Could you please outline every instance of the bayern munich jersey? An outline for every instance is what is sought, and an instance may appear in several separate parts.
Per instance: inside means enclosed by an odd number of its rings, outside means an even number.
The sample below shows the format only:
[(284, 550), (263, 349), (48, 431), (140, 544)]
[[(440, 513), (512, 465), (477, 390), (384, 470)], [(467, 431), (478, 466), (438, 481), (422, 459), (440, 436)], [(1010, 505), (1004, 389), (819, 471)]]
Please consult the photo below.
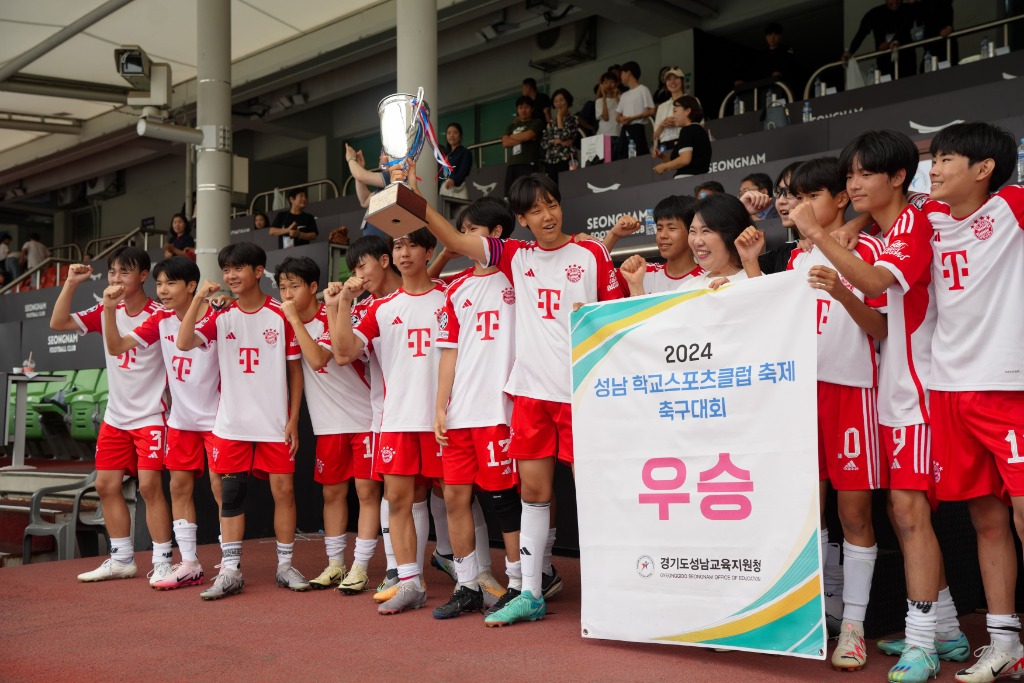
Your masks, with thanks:
[(931, 250), (932, 228), (926, 216), (912, 205), (908, 205), (882, 239), (885, 248), (875, 264), (891, 272), (897, 282), (886, 291), (888, 334), (882, 342), (879, 373), (878, 410), (880, 424), (890, 427), (900, 427), (929, 423), (926, 393), (931, 364), (931, 347), (936, 318), (936, 310), (931, 284)]
[[(303, 356), (304, 391), (308, 410), (315, 435), (364, 433), (370, 431), (371, 413), (369, 387), (365, 372), (365, 366), (360, 360), (340, 367), (332, 357), (320, 371), (314, 371)], [(304, 323), (305, 329), (321, 347), (331, 351), (331, 338), (328, 326), (328, 313), (326, 304), (321, 303), (314, 319)]]
[[(111, 426), (124, 430), (132, 430), (150, 426), (165, 424), (167, 404), (165, 399), (166, 375), (159, 348), (133, 348), (115, 358), (104, 351), (109, 392), (106, 410), (102, 420)], [(145, 307), (136, 315), (130, 317), (123, 302), (117, 305), (115, 315), (119, 336), (128, 335), (152, 315), (163, 309), (161, 305), (148, 298)], [(81, 335), (93, 332), (103, 333), (103, 304), (98, 304), (90, 309), (72, 314), (72, 318), (78, 326)]]
[[(371, 426), (370, 431), (380, 434), (383, 414), (383, 401), (384, 397), (383, 376), (376, 352), (371, 344), (364, 349), (365, 358), (366, 376), (370, 386)], [(375, 299), (372, 294), (354, 303), (351, 313), (351, 326), (354, 331), (359, 322), (364, 316)]]
[(215, 344), (186, 351), (178, 350), (176, 342), (180, 327), (180, 320), (174, 311), (162, 308), (130, 333), (142, 349), (146, 349), (159, 342), (172, 400), (168, 426), (177, 430), (207, 432), (212, 431), (220, 397), (220, 372)]
[(214, 434), (220, 438), (246, 442), (284, 442), (284, 434), (289, 415), (289, 388), (287, 362), (302, 357), (292, 327), (287, 321), (277, 300), (267, 296), (262, 307), (254, 312), (242, 311), (236, 302), (219, 311), (213, 312), (197, 323), (195, 331), (206, 345), (217, 342), (221, 381), (221, 398), (215, 421)]
[[(817, 351), (818, 381), (853, 387), (872, 388), (877, 385), (877, 359), (873, 341), (856, 323), (843, 306), (824, 290), (815, 290), (817, 301), (816, 325), (818, 336)], [(817, 265), (835, 268), (819, 249), (814, 248), (810, 251), (794, 249), (787, 270), (807, 271)], [(875, 238), (862, 234), (853, 253), (872, 266), (883, 250), (882, 244)], [(874, 308), (884, 309), (884, 295), (878, 299), (865, 302), (864, 294), (854, 288), (842, 277), (843, 282), (859, 300)]]
[(922, 208), (935, 229), (932, 244), (932, 272), (938, 316), (932, 347), (933, 363), (929, 388), (950, 391), (1024, 391), (1024, 354), (1020, 349), (1024, 336), (1024, 314), (1020, 310), (1020, 298), (1024, 285), (1024, 185), (1005, 186), (971, 215), (961, 218), (953, 216), (949, 205), (929, 199)]
[(623, 298), (616, 270), (605, 247), (594, 239), (578, 242), (571, 240), (556, 249), (543, 249), (537, 243), (511, 239), (505, 240), (481, 237), (484, 242), (488, 266), (496, 265), (514, 285), (516, 296), (516, 360), (505, 390), (512, 395), (563, 403), (571, 402), (571, 389), (569, 316), (575, 303), (588, 303)]
[(414, 432), (433, 431), (434, 424), (439, 354), (435, 347), (439, 319), (444, 302), (444, 291), (440, 283), (434, 283), (433, 288), (421, 294), (410, 294), (401, 288), (390, 295), (374, 301), (353, 331), (368, 346), (372, 343), (374, 353), (380, 362), (384, 393), (381, 432)]
[(437, 347), (458, 349), (454, 381), (447, 412), (446, 426), (450, 429), (510, 425), (512, 402), (504, 388), (512, 369), (515, 355), (515, 291), (504, 273), (497, 271), (486, 275), (468, 274), (454, 281), (446, 290), (444, 307), (440, 316)]
[[(668, 274), (665, 264), (656, 264), (648, 263), (643, 282), (643, 290), (645, 294), (649, 294), (676, 291), (689, 288), (691, 280), (704, 274), (704, 269), (698, 266), (681, 277), (673, 277)], [(629, 286), (623, 275), (619, 274), (620, 287), (624, 297), (629, 297)]]

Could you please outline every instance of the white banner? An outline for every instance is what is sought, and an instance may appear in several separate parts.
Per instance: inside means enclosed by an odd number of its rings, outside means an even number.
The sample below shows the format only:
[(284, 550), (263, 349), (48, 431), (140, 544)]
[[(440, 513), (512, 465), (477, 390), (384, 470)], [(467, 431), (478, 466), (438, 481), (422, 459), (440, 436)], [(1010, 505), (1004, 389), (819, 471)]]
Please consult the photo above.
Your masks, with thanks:
[(573, 410), (582, 585), (582, 635), (595, 638), (717, 647), (823, 659), (826, 641), (821, 583), (816, 422), (816, 360), (815, 299), (804, 274), (793, 272), (736, 283), (716, 291), (678, 292), (586, 306), (572, 316)]

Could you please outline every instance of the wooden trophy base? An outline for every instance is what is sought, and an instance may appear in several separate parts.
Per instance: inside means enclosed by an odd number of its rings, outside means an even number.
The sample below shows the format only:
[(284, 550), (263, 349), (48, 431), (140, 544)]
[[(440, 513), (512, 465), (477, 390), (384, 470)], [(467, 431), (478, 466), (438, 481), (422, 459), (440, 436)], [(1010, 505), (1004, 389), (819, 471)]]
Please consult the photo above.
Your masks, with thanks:
[(403, 183), (393, 183), (370, 197), (366, 222), (396, 238), (409, 234), (426, 226), (426, 200)]

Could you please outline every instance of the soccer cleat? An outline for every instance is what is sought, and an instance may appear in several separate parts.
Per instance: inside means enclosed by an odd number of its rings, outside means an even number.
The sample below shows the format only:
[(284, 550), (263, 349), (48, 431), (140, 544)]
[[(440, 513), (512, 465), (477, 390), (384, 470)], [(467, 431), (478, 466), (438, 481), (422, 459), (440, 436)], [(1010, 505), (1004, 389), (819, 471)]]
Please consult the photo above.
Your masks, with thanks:
[(151, 584), (153, 588), (160, 590), (168, 590), (202, 584), (204, 578), (204, 574), (201, 567), (197, 562), (193, 567), (183, 562), (173, 566), (169, 575), (162, 579), (155, 581), (151, 578)]
[(962, 683), (988, 683), (1004, 677), (1014, 680), (1019, 680), (1024, 674), (1024, 648), (1018, 643), (1015, 653), (1010, 653), (994, 645), (989, 645), (978, 649), (974, 654), (979, 657), (978, 661), (972, 666), (957, 672), (954, 679)]
[[(844, 606), (842, 598), (831, 593), (824, 593), (825, 613), (827, 632), (830, 639), (838, 637), (841, 629)], [(898, 655), (902, 653), (902, 648), (893, 654)]]
[(395, 585), (397, 585), (398, 577), (397, 569), (388, 569), (384, 578), (377, 587), (377, 592), (382, 592)]
[(521, 621), (535, 621), (543, 619), (546, 613), (546, 605), (543, 597), (537, 598), (529, 591), (523, 591), (517, 596), (510, 600), (504, 607), (485, 617), (485, 625), (489, 627), (497, 627), (504, 626)]
[[(966, 635), (961, 632), (956, 639), (946, 640), (936, 638), (935, 645), (939, 660), (955, 662), (965, 662), (970, 657), (971, 651)], [(902, 639), (884, 639), (877, 641), (877, 645), (884, 654), (892, 656), (901, 656), (906, 642)]]
[(936, 654), (927, 652), (916, 646), (910, 646), (902, 654), (896, 665), (892, 667), (888, 673), (888, 682), (893, 683), (926, 683), (929, 679), (937, 677), (940, 669), (939, 661)]
[(542, 574), (542, 596), (545, 601), (552, 599), (562, 591), (563, 587), (563, 581), (556, 568), (552, 565), (552, 574)]
[(97, 582), (112, 579), (127, 579), (135, 577), (137, 572), (137, 567), (134, 561), (127, 563), (123, 563), (112, 558), (107, 558), (97, 569), (77, 575), (77, 579), (82, 582)]
[[(396, 576), (393, 580), (389, 578), (382, 582), (381, 586), (388, 585), (376, 593), (373, 597), (374, 601), (380, 604), (388, 601), (395, 597), (402, 582)], [(424, 591), (427, 591), (427, 583), (422, 574), (420, 580)]]
[(862, 628), (855, 627), (852, 623), (844, 621), (837, 645), (831, 660), (833, 668), (842, 671), (856, 671), (861, 669), (865, 666), (867, 658), (863, 632)]
[(217, 600), (232, 595), (240, 593), (244, 586), (244, 581), (240, 569), (221, 568), (220, 572), (211, 587), (201, 593), (200, 596), (203, 600)]
[(296, 592), (301, 592), (309, 590), (311, 586), (299, 571), (293, 567), (288, 567), (287, 569), (279, 570), (276, 575), (276, 582), (279, 587), (284, 587)]
[(323, 570), (320, 575), (308, 582), (310, 587), (314, 589), (320, 590), (329, 588), (340, 583), (345, 575), (345, 565), (340, 565), (331, 564)]
[(516, 597), (521, 594), (521, 590), (510, 587), (502, 597), (493, 605), (486, 610), (485, 616), (491, 615), (497, 612), (503, 608), (512, 600)]
[(169, 578), (173, 573), (173, 569), (171, 563), (167, 562), (158, 562), (153, 565), (153, 569), (147, 574), (151, 588), (156, 588), (156, 584)]
[(435, 619), (446, 619), (458, 617), (462, 612), (478, 612), (482, 610), (484, 605), (484, 595), (482, 590), (475, 590), (459, 584), (448, 602), (435, 608), (432, 613)]
[(381, 615), (391, 615), (399, 613), (408, 609), (418, 609), (424, 606), (427, 600), (427, 595), (425, 589), (414, 586), (410, 581), (404, 581), (399, 585), (394, 597), (382, 603), (378, 607), (378, 613)]
[(479, 573), (478, 578), (478, 583), (483, 593), (483, 599), (485, 607), (489, 607), (495, 604), (506, 593), (506, 589), (496, 580), (490, 571), (484, 570)]
[(354, 565), (352, 568), (340, 583), (337, 590), (345, 594), (352, 595), (357, 594), (363, 591), (369, 582), (368, 576), (365, 568), (359, 565)]
[(430, 562), (433, 567), (447, 574), (451, 579), (457, 583), (457, 578), (455, 570), (455, 566), (453, 557), (440, 554), (435, 550), (431, 557), (431, 561)]

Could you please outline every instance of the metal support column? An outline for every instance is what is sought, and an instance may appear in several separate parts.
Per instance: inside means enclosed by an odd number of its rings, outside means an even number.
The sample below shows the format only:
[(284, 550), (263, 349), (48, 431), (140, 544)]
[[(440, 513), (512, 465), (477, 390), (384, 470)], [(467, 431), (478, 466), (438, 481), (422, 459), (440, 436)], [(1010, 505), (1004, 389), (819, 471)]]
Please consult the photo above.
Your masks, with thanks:
[[(424, 87), (424, 97), (431, 108), (431, 120), (436, 130), (437, 124), (437, 112), (440, 106), (437, 84), (437, 2), (418, 0), (397, 0), (397, 91), (415, 95), (418, 87)], [(438, 169), (432, 154), (426, 145), (417, 162), (417, 175), (423, 180), (419, 184), (420, 191), (430, 204), (437, 207), (437, 189), (435, 179)], [(443, 145), (444, 131), (438, 131), (439, 140)]]

